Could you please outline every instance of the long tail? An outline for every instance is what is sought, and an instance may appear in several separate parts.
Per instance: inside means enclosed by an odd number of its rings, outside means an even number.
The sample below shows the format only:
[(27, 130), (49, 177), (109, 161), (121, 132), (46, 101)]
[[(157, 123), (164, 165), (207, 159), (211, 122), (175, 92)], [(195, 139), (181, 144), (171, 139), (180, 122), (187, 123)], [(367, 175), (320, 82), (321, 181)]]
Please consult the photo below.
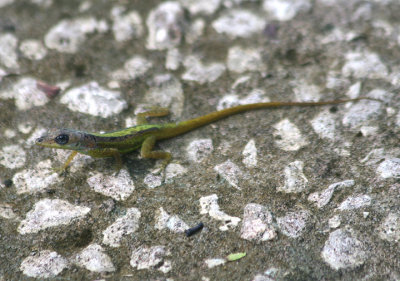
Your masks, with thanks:
[(162, 139), (168, 138), (180, 135), (197, 128), (214, 122), (221, 119), (246, 111), (258, 109), (273, 108), (291, 106), (318, 106), (338, 104), (357, 101), (365, 99), (370, 100), (377, 100), (371, 98), (363, 97), (353, 99), (348, 99), (327, 101), (313, 102), (275, 102), (257, 103), (241, 105), (213, 112), (206, 115), (185, 121), (179, 122), (174, 128), (164, 132)]

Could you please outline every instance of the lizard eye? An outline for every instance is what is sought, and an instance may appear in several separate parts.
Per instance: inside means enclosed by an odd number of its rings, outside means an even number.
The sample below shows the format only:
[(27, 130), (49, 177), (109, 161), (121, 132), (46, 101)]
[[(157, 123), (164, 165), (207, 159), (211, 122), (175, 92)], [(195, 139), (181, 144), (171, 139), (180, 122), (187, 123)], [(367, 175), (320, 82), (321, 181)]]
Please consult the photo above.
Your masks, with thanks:
[(69, 136), (65, 134), (60, 134), (62, 135), (59, 135), (54, 139), (56, 143), (60, 145), (63, 145), (67, 144), (69, 140)]

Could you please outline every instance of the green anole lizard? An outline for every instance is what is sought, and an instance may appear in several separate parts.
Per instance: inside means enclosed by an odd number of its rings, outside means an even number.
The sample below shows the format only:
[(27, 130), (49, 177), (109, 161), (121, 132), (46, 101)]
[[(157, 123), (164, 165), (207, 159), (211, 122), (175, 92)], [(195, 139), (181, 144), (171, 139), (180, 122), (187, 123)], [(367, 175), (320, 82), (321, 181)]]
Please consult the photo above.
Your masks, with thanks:
[(61, 170), (65, 170), (78, 152), (95, 157), (113, 157), (116, 159), (119, 169), (122, 165), (121, 155), (139, 149), (142, 158), (163, 159), (165, 166), (171, 159), (171, 153), (163, 151), (154, 151), (153, 148), (157, 141), (174, 137), (229, 116), (246, 111), (265, 108), (272, 108), (288, 106), (315, 106), (330, 105), (356, 101), (364, 99), (373, 100), (376, 99), (362, 97), (362, 98), (338, 100), (315, 102), (274, 102), (258, 103), (241, 105), (213, 112), (209, 114), (189, 120), (176, 123), (158, 124), (147, 124), (146, 117), (160, 117), (169, 114), (168, 109), (162, 108), (137, 114), (137, 120), (139, 125), (112, 132), (99, 134), (67, 129), (52, 129), (45, 135), (35, 140), (35, 144), (41, 146), (59, 149), (73, 150)]

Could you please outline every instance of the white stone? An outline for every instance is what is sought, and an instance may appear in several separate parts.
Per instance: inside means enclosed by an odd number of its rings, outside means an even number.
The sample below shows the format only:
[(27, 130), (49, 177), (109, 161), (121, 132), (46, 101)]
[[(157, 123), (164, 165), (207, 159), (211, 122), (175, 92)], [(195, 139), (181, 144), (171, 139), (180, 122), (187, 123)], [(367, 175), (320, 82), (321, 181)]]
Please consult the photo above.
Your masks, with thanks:
[(360, 208), (371, 205), (371, 197), (367, 195), (360, 195), (356, 196), (352, 196), (348, 197), (345, 201), (342, 202), (338, 208), (338, 210), (342, 211), (345, 210), (350, 210)]
[(179, 164), (173, 163), (169, 163), (171, 164), (168, 164), (165, 170), (165, 180), (167, 181), (179, 176), (183, 175), (187, 173), (187, 169), (183, 166)]
[(188, 28), (188, 30), (185, 37), (185, 41), (189, 44), (192, 44), (199, 40), (202, 36), (204, 32), (205, 26), (206, 28), (206, 23), (203, 19), (199, 18), (191, 22)]
[(146, 22), (148, 29), (148, 34), (147, 43), (146, 47), (151, 50), (156, 49), (161, 50), (176, 47), (180, 44), (183, 34), (184, 12), (183, 8), (178, 2), (172, 1), (167, 1), (162, 3), (150, 12)]
[(346, 94), (346, 96), (347, 96), (352, 99), (359, 97), (359, 96), (361, 89), (361, 82), (359, 81), (354, 84), (350, 86)]
[(13, 3), (15, 1), (13, 0), (0, 0), (0, 8), (4, 7)]
[(208, 268), (212, 268), (226, 263), (226, 260), (221, 258), (215, 258), (211, 259), (206, 259), (204, 262)]
[(111, 225), (106, 228), (103, 232), (103, 241), (102, 239), (103, 244), (113, 247), (121, 247), (121, 241), (123, 237), (133, 233), (138, 229), (139, 225), (139, 221), (141, 216), (141, 212), (136, 208), (131, 208), (127, 210), (125, 215), (120, 217)]
[(227, 66), (229, 70), (234, 72), (241, 73), (248, 71), (257, 71), (261, 72), (266, 70), (266, 66), (263, 62), (262, 54), (261, 54), (260, 50), (255, 49), (251, 48), (245, 48), (238, 46), (233, 46), (228, 51), (227, 62)]
[(385, 179), (390, 178), (400, 178), (400, 158), (389, 158), (380, 163), (376, 171), (377, 173), (380, 177)]
[(307, 221), (308, 221), (310, 216), (309, 212), (305, 211), (300, 211), (296, 212), (291, 212), (287, 213), (284, 217), (281, 217), (277, 218), (277, 223), (280, 230), (283, 234), (292, 238), (296, 238), (302, 235), (302, 233), (304, 230), (306, 226)]
[(113, 79), (120, 80), (124, 80), (135, 79), (144, 75), (151, 69), (153, 65), (152, 62), (141, 56), (137, 55), (134, 56), (124, 63), (124, 67), (115, 71), (114, 71), (109, 75)]
[(286, 21), (290, 20), (294, 18), (298, 12), (307, 12), (311, 9), (312, 5), (311, 6), (310, 0), (263, 0), (263, 7), (268, 13), (271, 18), (281, 21)]
[(127, 170), (122, 168), (117, 175), (105, 175), (101, 173), (90, 173), (87, 182), (91, 188), (100, 193), (106, 196), (110, 196), (116, 200), (121, 201), (125, 200), (131, 195), (135, 188), (134, 183)]
[(195, 15), (199, 14), (210, 15), (214, 14), (215, 12), (218, 8), (220, 6), (221, 0), (204, 0), (200, 1), (196, 0), (180, 0), (179, 2), (186, 8), (188, 9), (191, 14)]
[(68, 261), (57, 253), (49, 250), (42, 250), (34, 256), (29, 256), (24, 259), (21, 264), (20, 269), (24, 275), (31, 277), (43, 279), (41, 278), (51, 278), (55, 277), (60, 273), (66, 268), (68, 267)]
[(290, 83), (293, 84), (293, 90), (295, 97), (296, 101), (308, 102), (309, 101), (316, 102), (320, 100), (321, 96), (321, 88), (316, 85), (310, 84), (305, 81), (301, 80)]
[(0, 157), (0, 164), (9, 169), (14, 169), (19, 168), (24, 166), (26, 161), (26, 154), (25, 150), (19, 145), (13, 144), (11, 145), (3, 146), (1, 150)]
[(243, 157), (242, 163), (248, 168), (252, 168), (257, 166), (257, 150), (254, 139), (251, 139), (246, 145), (242, 153)]
[(186, 150), (189, 160), (190, 160), (197, 163), (201, 162), (205, 159), (213, 152), (214, 148), (211, 139), (196, 139), (198, 140), (194, 140), (187, 146)]
[(400, 240), (400, 213), (390, 212), (381, 224), (380, 227), (379, 233), (379, 237), (384, 240), (391, 242), (399, 242)]
[(11, 88), (0, 91), (0, 99), (15, 99), (16, 107), (20, 110), (27, 110), (36, 107), (45, 105), (49, 100), (44, 93), (37, 88), (37, 82), (34, 78), (25, 77), (20, 79), (14, 84), (13, 84)]
[(124, 15), (123, 10), (119, 5), (111, 10), (111, 16), (113, 20), (112, 30), (114, 34), (115, 41), (122, 42), (127, 41), (132, 39), (140, 37), (143, 35), (144, 29), (142, 23), (142, 19), (137, 11), (131, 11), (125, 14)]
[(365, 247), (361, 241), (355, 238), (352, 230), (339, 229), (330, 233), (328, 240), (326, 241), (323, 249), (321, 255), (324, 261), (332, 268), (336, 270), (348, 268), (354, 268), (360, 265), (364, 264), (368, 257), (368, 253), (365, 251)]
[(75, 256), (74, 260), (77, 265), (85, 268), (90, 271), (99, 273), (112, 272), (116, 270), (112, 262), (110, 257), (104, 253), (104, 249), (100, 245), (96, 244), (91, 244)]
[(289, 164), (289, 165), (285, 167), (284, 171), (285, 177), (285, 182), (284, 186), (279, 187), (278, 186), (277, 191), (288, 193), (298, 193), (304, 191), (308, 186), (308, 180), (303, 173), (303, 169), (304, 163), (301, 161), (295, 161), (290, 163)]
[(175, 233), (182, 233), (187, 229), (190, 227), (181, 219), (178, 216), (174, 215), (170, 215), (161, 207), (160, 207), (156, 214), (155, 219), (156, 223), (155, 224), (155, 228), (159, 230), (166, 228)]
[(287, 119), (283, 119), (283, 120), (272, 126), (275, 130), (273, 134), (275, 138), (275, 144), (281, 149), (285, 151), (296, 151), (309, 144), (308, 140), (303, 136), (297, 126), (291, 122)]
[(43, 44), (39, 41), (34, 39), (29, 39), (22, 41), (20, 46), (19, 49), (23, 55), (29, 59), (34, 60), (40, 60), (44, 58), (47, 54), (47, 51)]
[(154, 77), (154, 79), (150, 83), (150, 89), (146, 92), (145, 97), (145, 101), (149, 104), (153, 106), (158, 106), (168, 108), (175, 118), (181, 116), (183, 110), (184, 100), (185, 100), (181, 82), (172, 75), (170, 74), (161, 74)]
[(120, 92), (108, 90), (102, 87), (97, 83), (97, 82), (93, 81), (89, 83), (76, 88), (71, 89), (64, 94), (61, 99), (60, 102), (67, 105), (70, 110), (84, 113), (105, 118), (118, 114), (127, 108), (127, 102), (121, 98)]
[(341, 219), (339, 215), (337, 215), (333, 216), (333, 217), (329, 219), (328, 223), (330, 228), (334, 229), (335, 228), (339, 227), (341, 223)]
[(250, 203), (245, 206), (244, 210), (243, 221), (241, 231), (241, 238), (248, 240), (265, 241), (270, 240), (276, 237), (276, 231), (273, 222), (272, 214), (268, 210), (267, 208), (263, 206), (258, 204)]
[(257, 16), (257, 15), (247, 10), (241, 9), (230, 9), (229, 11), (221, 16), (212, 23), (212, 27), (217, 31), (215, 32), (226, 34), (231, 37), (242, 37), (246, 38), (251, 36), (262, 31), (266, 24), (265, 18)]
[(183, 64), (187, 70), (182, 74), (182, 80), (193, 81), (203, 84), (213, 82), (217, 80), (225, 71), (225, 66), (221, 63), (215, 63), (203, 64), (198, 57), (192, 55), (184, 58)]
[(329, 185), (329, 187), (324, 190), (320, 192), (315, 192), (309, 195), (308, 200), (312, 202), (315, 202), (317, 207), (321, 208), (328, 204), (330, 200), (332, 197), (333, 193), (336, 189), (349, 187), (354, 186), (355, 183), (354, 180), (348, 180), (340, 182)]
[(86, 35), (96, 32), (103, 33), (107, 31), (108, 29), (107, 23), (104, 21), (98, 21), (92, 17), (84, 17), (68, 20), (63, 20), (51, 28), (45, 36), (44, 41), (46, 46), (51, 49), (54, 49), (60, 52), (69, 53), (73, 53), (77, 52), (86, 39)]
[(130, 264), (132, 267), (138, 269), (136, 270), (148, 269), (152, 268), (160, 264), (164, 260), (164, 256), (169, 255), (169, 253), (165, 248), (164, 246), (154, 246), (149, 248), (147, 247), (140, 247), (133, 250), (131, 257)]
[(336, 126), (335, 115), (329, 112), (329, 110), (324, 110), (316, 115), (310, 122), (314, 130), (319, 136), (321, 138), (329, 139), (334, 141), (335, 137), (340, 137), (337, 131), (336, 130)]
[(345, 62), (342, 68), (342, 74), (346, 77), (362, 78), (377, 79), (383, 79), (387, 78), (388, 74), (388, 70), (386, 66), (382, 62), (377, 54), (366, 51), (361, 52), (349, 52), (345, 54)]
[(225, 162), (215, 166), (214, 170), (232, 186), (239, 190), (241, 189), (239, 185), (239, 180), (243, 178), (243, 173), (236, 164), (235, 164), (229, 160)]
[(66, 201), (58, 199), (43, 199), (34, 204), (34, 209), (30, 211), (26, 214), (26, 218), (21, 222), (18, 228), (18, 232), (21, 234), (36, 233), (46, 228), (70, 224), (74, 220), (82, 218), (88, 214), (91, 208), (86, 207), (82, 207), (73, 205)]
[(19, 172), (14, 174), (13, 178), (13, 182), (16, 188), (18, 194), (27, 193), (31, 193), (44, 192), (48, 188), (53, 185), (57, 184), (61, 182), (61, 177), (54, 171), (50, 160), (46, 160), (40, 162), (32, 169), (23, 170)]
[(165, 68), (169, 70), (177, 70), (179, 67), (182, 61), (182, 57), (180, 52), (179, 49), (175, 48), (170, 48), (172, 49), (168, 49), (167, 53), (166, 58)]
[[(14, 220), (19, 220), (19, 218), (17, 214), (13, 211), (12, 206), (8, 205), (10, 204), (0, 203), (0, 217), (7, 219)], [(2, 189), (1, 185), (0, 187), (0, 191)]]
[(224, 223), (218, 228), (222, 231), (226, 231), (230, 229), (231, 228), (235, 228), (241, 220), (240, 218), (230, 216), (220, 210), (218, 203), (217, 204), (218, 196), (215, 194), (213, 194), (208, 196), (202, 197), (199, 199), (201, 208), (200, 214), (207, 214), (214, 219), (222, 221)]
[(18, 39), (12, 34), (6, 33), (4, 34), (0, 34), (0, 62), (4, 67), (12, 69), (17, 69), (19, 68), (18, 61), (17, 49)]
[(230, 108), (234, 106), (254, 103), (269, 102), (270, 102), (270, 100), (266, 95), (265, 91), (261, 89), (257, 88), (256, 88), (252, 90), (244, 97), (237, 95), (239, 94), (232, 94), (232, 93), (225, 95), (218, 101), (217, 110), (221, 110), (226, 108)]
[(375, 101), (371, 100), (361, 100), (351, 106), (343, 116), (342, 123), (344, 126), (349, 127), (353, 129), (360, 127), (364, 125), (369, 125), (370, 122), (375, 121), (383, 114), (384, 108), (382, 102)]
[(143, 181), (144, 181), (144, 183), (147, 187), (152, 189), (162, 185), (163, 181), (163, 174), (158, 172), (151, 172), (146, 175)]

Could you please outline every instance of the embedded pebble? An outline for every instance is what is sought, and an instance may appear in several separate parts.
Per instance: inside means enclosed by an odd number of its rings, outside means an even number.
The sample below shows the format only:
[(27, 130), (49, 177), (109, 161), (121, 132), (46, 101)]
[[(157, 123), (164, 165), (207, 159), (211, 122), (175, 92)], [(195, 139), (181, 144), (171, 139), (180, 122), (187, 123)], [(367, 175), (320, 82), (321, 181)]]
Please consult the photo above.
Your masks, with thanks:
[(60, 273), (66, 268), (68, 267), (68, 261), (56, 252), (53, 252), (49, 250), (43, 250), (33, 256), (29, 256), (24, 259), (21, 264), (20, 269), (24, 275), (31, 277), (38, 278), (51, 278), (55, 277)]
[(33, 128), (33, 125), (29, 122), (22, 122), (17, 125), (18, 131), (24, 134), (26, 134), (30, 133)]
[(241, 73), (248, 71), (256, 71), (261, 72), (266, 70), (266, 66), (263, 62), (262, 54), (261, 54), (260, 50), (249, 48), (245, 48), (238, 46), (233, 46), (228, 51), (227, 62), (227, 66), (229, 70), (234, 72)]
[(206, 23), (203, 19), (199, 18), (190, 23), (187, 33), (185, 36), (185, 40), (188, 44), (192, 44), (194, 43), (201, 38), (204, 32), (205, 26), (206, 28)]
[(224, 33), (231, 37), (241, 37), (246, 38), (250, 37), (256, 33), (261, 32), (264, 28), (266, 24), (266, 21), (264, 17), (260, 17), (253, 13), (249, 11), (242, 9), (233, 9), (235, 10), (230, 10), (221, 16), (212, 23), (212, 27), (219, 33)]
[(53, 0), (31, 0), (29, 1), (35, 4), (44, 8), (48, 8), (49, 7), (53, 4)]
[(0, 99), (15, 99), (15, 103), (16, 107), (20, 110), (27, 110), (37, 106), (42, 106), (46, 104), (46, 103), (50, 101), (42, 91), (37, 88), (37, 80), (27, 77), (25, 78), (20, 78), (17, 82), (13, 84), (11, 88), (6, 90), (0, 91)]
[(165, 170), (165, 180), (167, 181), (171, 179), (187, 173), (187, 169), (183, 166), (179, 164), (173, 163), (169, 163), (171, 164), (168, 164)]
[(112, 272), (116, 270), (112, 262), (110, 257), (106, 254), (104, 250), (100, 245), (96, 244), (91, 244), (75, 256), (74, 261), (78, 266), (83, 267), (90, 271), (95, 272), (101, 273), (108, 272)]
[(381, 79), (387, 78), (388, 74), (388, 70), (386, 66), (382, 62), (379, 57), (378, 54), (366, 51), (361, 52), (349, 52), (345, 54), (345, 62), (342, 68), (342, 72), (343, 76), (348, 77), (363, 78), (376, 79), (383, 78)]
[(12, 34), (7, 33), (0, 34), (0, 62), (4, 67), (12, 69), (19, 69), (17, 50), (18, 39)]
[(147, 43), (146, 47), (151, 50), (155, 49), (160, 50), (176, 47), (181, 43), (182, 37), (184, 32), (183, 27), (185, 21), (184, 18), (184, 11), (182, 7), (178, 2), (171, 1), (167, 1), (162, 3), (150, 12), (146, 22), (148, 29), (148, 34)]
[(373, 136), (377, 134), (379, 130), (379, 127), (371, 126), (364, 126), (360, 127), (360, 132), (361, 132), (363, 136)]
[(335, 228), (339, 227), (341, 223), (341, 219), (339, 215), (337, 215), (333, 216), (333, 217), (329, 219), (328, 224), (330, 228)]
[(92, 189), (106, 196), (109, 196), (116, 200), (121, 201), (125, 200), (131, 195), (135, 188), (134, 183), (127, 170), (122, 168), (117, 175), (105, 175), (101, 173), (90, 173), (87, 182)]
[(356, 38), (360, 35), (359, 34), (353, 31), (347, 31), (347, 32), (339, 28), (334, 28), (333, 30), (329, 32), (326, 36), (323, 36), (320, 40), (321, 44), (326, 44), (335, 43), (340, 41), (344, 41), (348, 42)]
[(134, 56), (124, 63), (124, 67), (115, 71), (114, 71), (109, 75), (113, 79), (120, 80), (124, 80), (135, 79), (142, 76), (148, 72), (153, 65), (151, 61), (148, 60), (141, 56), (136, 55)]
[(108, 28), (106, 21), (100, 19), (99, 21), (92, 17), (88, 17), (86, 18), (78, 18), (70, 20), (63, 20), (51, 28), (45, 36), (44, 40), (46, 47), (65, 53), (73, 53), (77, 52), (86, 39), (86, 35), (97, 32), (102, 33), (106, 32)]
[(315, 192), (309, 195), (308, 197), (308, 201), (315, 202), (317, 207), (321, 208), (328, 204), (331, 198), (332, 198), (333, 192), (337, 189), (341, 188), (345, 188), (354, 186), (355, 182), (354, 180), (348, 180), (340, 182), (329, 185), (329, 187), (324, 190), (320, 192)]
[[(0, 203), (0, 217), (7, 219), (14, 220), (19, 220), (19, 218), (17, 214), (13, 211), (12, 206), (8, 205), (10, 204)], [(1, 187), (0, 185), (0, 189), (1, 191)]]
[(272, 126), (276, 131), (273, 132), (275, 144), (281, 149), (285, 151), (296, 151), (309, 144), (308, 140), (304, 137), (302, 135), (300, 131), (295, 124), (294, 124), (287, 119), (285, 119)]
[(380, 163), (376, 171), (377, 174), (381, 177), (385, 179), (390, 178), (400, 178), (400, 158), (389, 158)]
[(112, 29), (114, 37), (117, 42), (122, 42), (130, 40), (134, 38), (142, 37), (144, 30), (142, 23), (142, 19), (137, 11), (131, 11), (125, 14), (124, 8), (118, 6), (111, 9), (111, 17), (113, 21)]
[(164, 246), (154, 246), (152, 247), (140, 247), (136, 249), (134, 249), (131, 255), (130, 265), (138, 270), (147, 269), (149, 269), (157, 266), (164, 262), (164, 257), (168, 255), (169, 255), (169, 253), (165, 248)]
[(28, 169), (14, 174), (13, 178), (13, 182), (16, 188), (18, 194), (44, 192), (48, 188), (53, 185), (60, 183), (62, 179), (60, 177), (53, 169), (51, 162), (51, 160), (47, 159), (49, 160), (42, 161), (37, 164), (34, 169)]
[(346, 92), (346, 96), (347, 96), (352, 99), (359, 97), (361, 89), (361, 82), (359, 81), (349, 87), (348, 91)]
[(179, 1), (183, 6), (184, 7), (189, 10), (190, 14), (195, 15), (201, 14), (206, 15), (210, 15), (214, 14), (217, 9), (219, 8), (221, 1), (222, 0), (204, 0), (200, 1), (196, 0), (179, 0)]
[(0, 8), (1, 8), (13, 3), (15, 1), (13, 0), (0, 0)]
[(214, 258), (212, 259), (206, 259), (204, 262), (208, 268), (212, 268), (226, 263), (227, 261), (225, 259), (219, 258)]
[(329, 237), (325, 243), (324, 247), (321, 253), (322, 259), (332, 268), (336, 270), (347, 268), (354, 268), (358, 266), (363, 264), (368, 258), (368, 254), (365, 250), (365, 247), (361, 241), (356, 238), (351, 229), (339, 229), (330, 233)]
[(277, 234), (274, 226), (273, 225), (273, 218), (271, 214), (266, 207), (258, 204), (250, 203), (245, 206), (244, 210), (243, 221), (241, 231), (241, 238), (248, 240), (267, 241), (275, 238)]
[(187, 229), (190, 227), (181, 219), (178, 216), (174, 215), (172, 216), (167, 213), (162, 207), (160, 207), (155, 216), (155, 222), (156, 220), (155, 227), (156, 229), (161, 230), (165, 228), (167, 228), (173, 232), (176, 233), (182, 233)]
[(285, 179), (285, 183), (284, 186), (277, 187), (277, 191), (281, 192), (290, 193), (298, 193), (304, 191), (308, 186), (308, 180), (303, 173), (303, 169), (304, 163), (301, 161), (296, 161), (289, 163), (289, 165), (284, 168)]
[(218, 101), (217, 110), (221, 110), (227, 108), (233, 107), (234, 106), (248, 104), (252, 103), (269, 102), (270, 100), (266, 95), (265, 91), (261, 89), (257, 88), (256, 88), (252, 90), (246, 95), (247, 96), (242, 97), (237, 94), (229, 94), (225, 95)]
[(203, 84), (213, 82), (219, 78), (225, 71), (225, 66), (221, 63), (215, 63), (203, 64), (198, 57), (192, 55), (184, 58), (183, 64), (187, 70), (182, 74), (182, 80), (193, 81)]
[(321, 91), (320, 87), (316, 86), (317, 85), (310, 84), (305, 81), (299, 80), (301, 81), (295, 81), (291, 83), (293, 86), (293, 90), (295, 97), (296, 101), (304, 101), (302, 102), (311, 101), (316, 102), (320, 100), (321, 96)]
[(47, 50), (46, 49), (40, 41), (33, 39), (28, 39), (21, 42), (19, 49), (23, 55), (29, 59), (34, 60), (40, 60), (44, 58), (47, 54)]
[(74, 220), (82, 218), (88, 214), (91, 208), (73, 205), (66, 201), (58, 199), (43, 199), (34, 204), (34, 209), (30, 211), (26, 214), (26, 218), (21, 222), (18, 228), (18, 232), (21, 234), (36, 233), (44, 229), (51, 227), (70, 224)]
[(176, 48), (172, 48), (167, 50), (165, 68), (169, 70), (177, 70), (179, 67), (182, 60), (182, 57), (179, 51), (180, 50)]
[(197, 163), (201, 162), (205, 159), (213, 152), (214, 148), (211, 139), (197, 139), (199, 140), (194, 140), (187, 146), (186, 150), (189, 160), (190, 160)]
[(162, 185), (163, 181), (163, 175), (162, 173), (158, 173), (158, 169), (156, 172), (153, 172), (149, 173), (145, 176), (143, 181), (145, 185), (149, 188), (153, 189), (154, 188)]
[(336, 136), (337, 137), (340, 137), (337, 131), (336, 130), (336, 126), (335, 115), (329, 112), (329, 110), (324, 110), (315, 116), (310, 122), (314, 130), (318, 135), (321, 138), (325, 138), (330, 140), (334, 140)]
[(227, 160), (227, 161), (214, 167), (214, 170), (231, 185), (237, 189), (240, 190), (239, 181), (243, 177), (243, 173), (236, 164), (235, 164), (229, 160)]
[(379, 237), (384, 240), (391, 242), (399, 242), (400, 240), (400, 214), (398, 213), (389, 213), (380, 226)]
[(248, 168), (256, 167), (257, 165), (257, 150), (254, 139), (251, 139), (246, 145), (242, 153), (243, 157), (242, 163)]
[(369, 125), (370, 122), (375, 121), (383, 114), (384, 108), (381, 102), (369, 100), (360, 100), (349, 108), (346, 113), (344, 113), (342, 121), (343, 125), (351, 128), (352, 129), (360, 127), (364, 125)]
[(26, 157), (26, 153), (24, 149), (21, 146), (17, 145), (10, 145), (2, 147), (0, 155), (0, 164), (9, 169), (14, 169), (22, 167), (25, 165)]
[(342, 202), (338, 208), (338, 210), (342, 211), (345, 210), (350, 210), (360, 208), (371, 205), (371, 197), (367, 195), (360, 195), (356, 196), (352, 196), (348, 197), (345, 201)]
[(241, 220), (240, 218), (230, 216), (220, 210), (218, 203), (217, 204), (218, 196), (215, 194), (213, 194), (208, 196), (202, 197), (199, 199), (201, 208), (200, 214), (207, 214), (214, 219), (223, 221), (223, 225), (222, 225), (218, 228), (222, 231), (226, 231), (232, 228), (235, 228)]
[(263, 9), (267, 11), (269, 16), (274, 19), (281, 21), (287, 21), (292, 19), (296, 16), (298, 12), (307, 12), (311, 9), (311, 5), (310, 0), (263, 0)]
[(106, 228), (103, 232), (103, 238), (102, 243), (109, 246), (114, 247), (121, 247), (121, 240), (123, 237), (133, 233), (139, 228), (139, 221), (141, 216), (141, 212), (136, 208), (131, 208), (126, 210), (126, 214), (124, 216), (120, 217), (111, 225)]
[(70, 110), (84, 113), (105, 118), (118, 114), (128, 107), (126, 101), (121, 98), (120, 92), (108, 90), (100, 86), (97, 82), (94, 81), (76, 88), (71, 89), (64, 94), (61, 99), (60, 102), (67, 105)]
[(150, 83), (150, 88), (144, 97), (146, 102), (154, 106), (157, 105), (169, 109), (172, 114), (176, 117), (181, 116), (183, 110), (184, 102), (184, 95), (181, 82), (171, 74), (161, 74), (155, 76), (153, 80)]
[(16, 131), (6, 128), (4, 131), (4, 134), (3, 134), (6, 138), (10, 139), (14, 138), (17, 134), (16, 135)]
[(283, 234), (292, 238), (296, 238), (300, 236), (305, 228), (310, 216), (309, 212), (305, 211), (300, 211), (296, 212), (291, 212), (287, 213), (284, 217), (281, 217), (277, 218), (277, 223), (280, 230)]

